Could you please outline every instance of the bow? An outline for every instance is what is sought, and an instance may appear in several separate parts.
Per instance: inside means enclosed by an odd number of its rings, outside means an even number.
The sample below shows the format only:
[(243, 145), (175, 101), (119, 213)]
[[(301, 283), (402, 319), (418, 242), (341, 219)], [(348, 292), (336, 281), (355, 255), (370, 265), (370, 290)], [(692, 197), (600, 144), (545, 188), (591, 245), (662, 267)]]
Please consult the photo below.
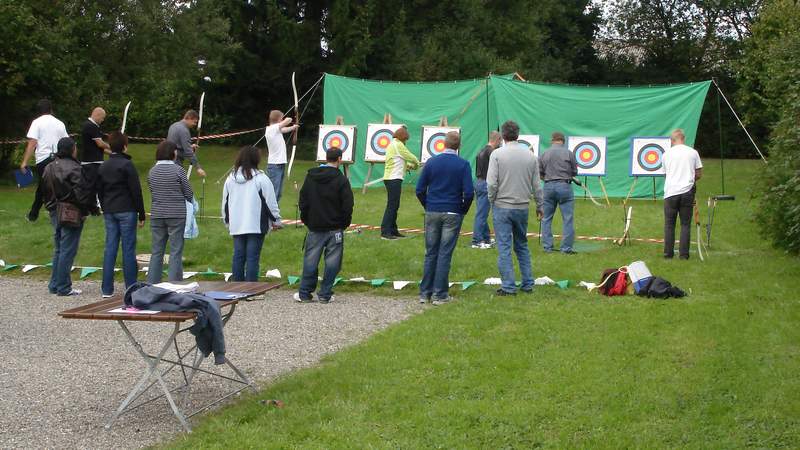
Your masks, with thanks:
[(126, 124), (127, 120), (127, 117), (130, 105), (131, 105), (131, 101), (129, 101), (124, 109), (124, 111), (122, 123), (120, 132), (123, 134), (125, 133)]
[(589, 198), (592, 202), (593, 203), (598, 206), (603, 206), (603, 205), (596, 201), (594, 197), (588, 187), (581, 183), (578, 179), (574, 178), (571, 181), (585, 190), (585, 191), (588, 195)]
[[(299, 125), (300, 116), (298, 95), (295, 80), (295, 72), (293, 72), (291, 78), (294, 101), (295, 119), (295, 125)], [(292, 135), (292, 149), (289, 163), (287, 171), (287, 177), (290, 176), (296, 151), (298, 128), (295, 128)]]
[[(202, 123), (204, 103), (205, 91), (201, 95), (199, 110), (199, 114), (197, 128), (197, 145), (199, 148)], [(192, 171), (193, 165), (190, 164), (187, 174), (187, 179), (190, 179)]]

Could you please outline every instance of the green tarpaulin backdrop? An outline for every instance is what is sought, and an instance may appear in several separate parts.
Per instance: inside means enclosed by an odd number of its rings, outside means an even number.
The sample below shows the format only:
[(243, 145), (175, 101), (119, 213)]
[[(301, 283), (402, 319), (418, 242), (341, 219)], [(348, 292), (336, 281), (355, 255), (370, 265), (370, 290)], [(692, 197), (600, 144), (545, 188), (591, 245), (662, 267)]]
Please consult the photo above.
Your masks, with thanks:
[[(351, 182), (354, 187), (362, 186), (369, 164), (363, 161), (367, 123), (382, 123), (384, 113), (391, 113), (394, 123), (405, 123), (412, 135), (406, 146), (419, 157), (422, 125), (437, 125), (441, 116), (447, 116), (449, 125), (462, 127), (462, 156), (473, 164), (475, 156), (486, 141), (489, 130), (498, 129), (502, 122), (509, 119), (517, 121), (523, 134), (540, 134), (542, 151), (549, 145), (549, 136), (554, 131), (562, 131), (565, 135), (586, 136), (606, 136), (608, 140), (605, 183), (610, 197), (625, 197), (634, 179), (630, 177), (630, 139), (634, 136), (666, 136), (673, 128), (684, 128), (689, 146), (693, 144), (702, 107), (710, 82), (648, 87), (588, 87), (531, 83), (511, 80), (508, 76), (493, 76), (487, 79), (426, 83), (375, 81), (348, 78), (327, 74), (324, 83), (324, 123), (333, 124), (338, 116), (342, 116), (346, 125), (357, 125), (356, 163), (350, 167)], [(634, 193), (635, 198), (653, 196), (653, 184), (649, 178), (640, 178)], [(595, 178), (589, 176), (589, 187), (596, 196), (600, 195), (599, 184)], [(371, 179), (381, 178), (383, 172), (383, 164), (376, 164)], [(663, 179), (659, 176), (656, 180), (657, 195), (661, 195)], [(414, 182), (417, 174), (410, 174), (405, 181)]]

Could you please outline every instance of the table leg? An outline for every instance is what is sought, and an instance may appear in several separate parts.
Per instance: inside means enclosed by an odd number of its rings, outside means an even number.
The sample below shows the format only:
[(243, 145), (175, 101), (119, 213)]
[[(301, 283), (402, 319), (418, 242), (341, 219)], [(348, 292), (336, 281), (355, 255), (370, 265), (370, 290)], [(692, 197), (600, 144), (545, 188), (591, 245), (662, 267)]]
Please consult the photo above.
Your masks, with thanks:
[(185, 429), (190, 432), (191, 428), (173, 400), (169, 390), (163, 380), (160, 373), (157, 369), (164, 355), (169, 348), (179, 331), (179, 323), (176, 322), (172, 333), (166, 340), (155, 358), (150, 356), (142, 349), (141, 345), (134, 337), (122, 320), (116, 321), (120, 326), (133, 346), (146, 362), (148, 366), (144, 373), (135, 386), (113, 414), (105, 428), (109, 429), (142, 389), (145, 383), (155, 374), (158, 382), (162, 389), (175, 415), (179, 420)]

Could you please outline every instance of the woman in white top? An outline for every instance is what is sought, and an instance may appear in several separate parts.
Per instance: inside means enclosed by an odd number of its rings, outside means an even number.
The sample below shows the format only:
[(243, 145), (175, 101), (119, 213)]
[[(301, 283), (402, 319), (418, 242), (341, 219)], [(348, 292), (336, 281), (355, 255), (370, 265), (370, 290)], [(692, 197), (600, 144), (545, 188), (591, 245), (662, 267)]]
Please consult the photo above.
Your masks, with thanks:
[(274, 224), (280, 222), (280, 213), (271, 181), (265, 173), (257, 168), (261, 158), (259, 149), (252, 146), (245, 146), (240, 149), (233, 168), (224, 185), (222, 200), (222, 213), (224, 221), (234, 239), (234, 248), (232, 262), (232, 280), (237, 281), (258, 281), (259, 261), (264, 239)]

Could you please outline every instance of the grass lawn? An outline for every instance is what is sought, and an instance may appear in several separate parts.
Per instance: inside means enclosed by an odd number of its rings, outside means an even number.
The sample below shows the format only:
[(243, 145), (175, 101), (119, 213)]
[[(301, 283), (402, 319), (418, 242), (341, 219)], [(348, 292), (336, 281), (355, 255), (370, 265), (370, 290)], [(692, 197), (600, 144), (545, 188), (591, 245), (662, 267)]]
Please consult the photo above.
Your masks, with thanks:
[[(634, 298), (605, 298), (578, 288), (541, 287), (532, 295), (495, 299), (491, 287), (477, 285), (464, 292), (454, 286), (457, 303), (429, 310), (374, 336), (363, 343), (326, 358), (319, 366), (291, 374), (260, 391), (201, 419), (194, 432), (170, 442), (169, 447), (301, 447), (305, 448), (426, 447), (695, 447), (800, 447), (800, 310), (793, 282), (800, 279), (799, 261), (769, 247), (751, 218), (758, 205), (749, 199), (749, 188), (762, 165), (756, 161), (725, 161), (726, 191), (737, 195), (737, 201), (719, 204), (708, 260), (664, 261), (660, 244), (637, 243), (620, 248), (607, 243), (580, 243), (585, 251), (575, 256), (545, 255), (532, 239), (534, 273), (558, 279), (597, 281), (602, 270), (643, 259), (654, 272), (692, 293), (687, 299), (659, 301)], [(422, 267), (423, 243), (421, 236), (401, 241), (380, 241), (377, 231), (347, 235), (343, 276), (419, 281)], [(0, 257), (10, 263), (45, 263), (51, 259), (50, 226), (44, 219), (32, 225), (23, 220), (33, 192), (2, 187)], [(218, 220), (201, 221), (201, 238), (187, 242), (185, 270), (229, 271), (233, 243)], [(279, 268), (283, 274), (299, 275), (304, 230), (290, 227), (267, 237), (261, 261), (262, 269)], [(581, 235), (617, 236), (622, 230), (622, 210), (618, 199), (611, 208), (601, 208), (581, 199), (576, 208), (576, 232)], [(454, 256), (451, 281), (480, 280), (496, 275), (496, 251), (470, 250), (468, 238), (461, 240)], [(232, 163), (232, 149), (206, 146), (200, 156), (209, 174), (205, 200), (207, 214), (218, 215), (221, 186), (214, 183)], [(663, 224), (661, 201), (634, 201), (633, 237), (661, 237)], [(92, 217), (85, 228), (76, 265), (102, 265), (103, 220)], [(379, 224), (385, 200), (384, 189), (372, 189), (365, 195), (357, 192), (354, 223)], [(404, 190), (399, 221), (400, 227), (421, 227), (422, 211), (408, 186)], [(708, 160), (698, 196), (702, 204), (709, 194), (719, 193), (719, 161)], [(297, 170), (286, 185), (281, 207), (285, 218), (293, 218), (296, 195), (291, 182), (300, 182), (304, 170)], [(402, 291), (344, 283), (336, 293), (369, 289), (380, 295), (415, 295), (413, 285)], [(153, 146), (134, 146), (132, 151), (141, 175), (152, 165)], [(139, 232), (139, 253), (149, 253), (149, 232)], [(284, 409), (265, 408), (258, 399), (283, 399)], [(25, 276), (47, 276), (41, 268)], [(471, 216), (466, 218), (464, 229), (471, 230)], [(199, 178), (191, 183), (200, 191)], [(537, 231), (534, 218), (529, 230)]]

